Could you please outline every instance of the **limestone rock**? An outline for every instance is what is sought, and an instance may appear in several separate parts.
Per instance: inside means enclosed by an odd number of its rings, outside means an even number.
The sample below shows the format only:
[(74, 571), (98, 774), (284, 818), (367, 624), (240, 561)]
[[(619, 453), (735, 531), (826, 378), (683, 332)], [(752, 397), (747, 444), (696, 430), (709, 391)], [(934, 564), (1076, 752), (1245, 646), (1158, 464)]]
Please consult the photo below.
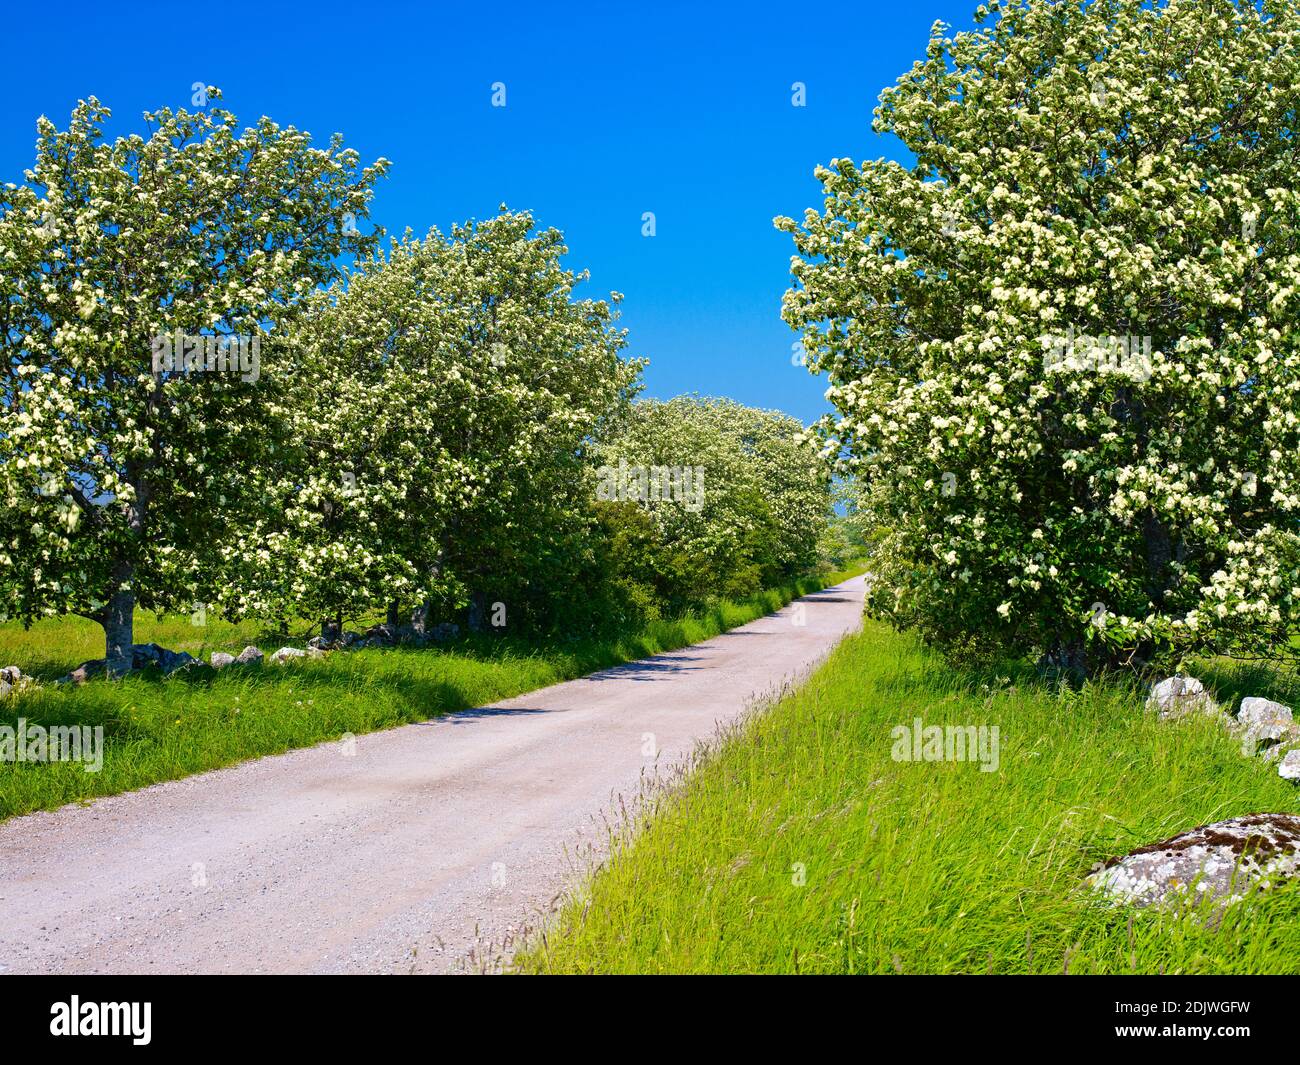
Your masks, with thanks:
[(1248, 756), (1260, 753), (1267, 761), (1273, 761), (1287, 752), (1300, 736), (1290, 708), (1274, 701), (1256, 697), (1243, 698), (1234, 727), (1241, 736), (1243, 753)]
[(1278, 774), (1285, 779), (1296, 781), (1300, 781), (1300, 749), (1292, 749), (1285, 754), (1278, 766)]
[(1177, 718), (1190, 713), (1219, 714), (1219, 707), (1200, 681), (1194, 677), (1174, 676), (1161, 681), (1154, 686), (1146, 705), (1147, 710), (1158, 710), (1162, 719)]
[(1252, 891), (1266, 889), (1283, 879), (1300, 876), (1300, 815), (1262, 812), (1198, 827), (1163, 841), (1138, 848), (1087, 877), (1087, 883), (1119, 902), (1147, 906), (1178, 902), (1192, 897), (1236, 901)]
[(132, 645), (132, 669), (137, 670), (157, 668), (166, 676), (195, 662), (195, 658), (187, 652), (175, 652), (154, 643)]
[(354, 631), (345, 631), (332, 640), (323, 635), (313, 637), (307, 641), (308, 650), (326, 651), (350, 648), (362, 642), (366, 638)]
[[(198, 660), (187, 652), (177, 652), (162, 647), (154, 643), (131, 645), (131, 667), (132, 671), (156, 669), (166, 676), (196, 664)], [(81, 684), (92, 678), (104, 675), (106, 668), (105, 659), (95, 659), (83, 663), (57, 682)]]
[(28, 688), (39, 686), (34, 678), (23, 674), (18, 666), (7, 666), (0, 669), (0, 697), (11, 694), (16, 694)]

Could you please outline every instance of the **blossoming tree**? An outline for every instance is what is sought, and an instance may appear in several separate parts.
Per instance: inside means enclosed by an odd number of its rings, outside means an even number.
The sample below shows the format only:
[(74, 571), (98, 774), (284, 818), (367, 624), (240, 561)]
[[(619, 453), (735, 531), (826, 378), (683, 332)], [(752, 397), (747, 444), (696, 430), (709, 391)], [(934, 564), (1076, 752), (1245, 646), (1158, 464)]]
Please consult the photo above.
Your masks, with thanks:
[(820, 169), (825, 209), (777, 222), (797, 244), (784, 316), (803, 336), (811, 370), (827, 375), (836, 413), (820, 426), (828, 452), (843, 454), (864, 480), (866, 506), (882, 530), (872, 608), (948, 646), (979, 640), (1002, 652), (1037, 652), (1073, 669), (1146, 663), (1209, 650), (1271, 655), (1287, 648), (1300, 618), (1300, 453), (1298, 312), (1300, 308), (1296, 112), (1300, 91), (1300, 21), (1293, 3), (1220, 0), (1094, 0), (1086, 5), (1025, 0), (979, 9), (976, 30), (951, 36), (937, 23), (924, 59), (882, 95), (874, 128), (900, 137), (916, 164), (837, 160)]
[(687, 395), (664, 401), (638, 401), (616, 431), (594, 449), (593, 470), (598, 512), (614, 545), (613, 570), (647, 589), (671, 611), (720, 595), (744, 596), (810, 570), (816, 561), (817, 543), (832, 513), (828, 466), (798, 420), (780, 412), (748, 407), (735, 401)]
[[(65, 132), (41, 118), (34, 166), (23, 185), (8, 184), (0, 194), (0, 325), (0, 613), (25, 620), (64, 613), (82, 613), (105, 626), (107, 671), (115, 675), (130, 669), (134, 607), (185, 610), (216, 597), (226, 561), (246, 549), (247, 516), (266, 504), (260, 470), (275, 457), (279, 403), (274, 376), (224, 371), (213, 338), (243, 334), (274, 363), (274, 338), (316, 287), (336, 276), (335, 256), (374, 245), (356, 230), (386, 160), (364, 169), (336, 135), (327, 148), (313, 147), (309, 135), (265, 119), (239, 132), (235, 116), (215, 105), (194, 113), (166, 109), (144, 115), (151, 132), (104, 142), (101, 126), (110, 113), (93, 98), (79, 103)], [(159, 360), (158, 337), (180, 343), (179, 361)]]
[(372, 255), (329, 293), (320, 295), (293, 334), (295, 356), (286, 385), (293, 451), (277, 477), (267, 523), (258, 533), (266, 565), (250, 568), (232, 587), (240, 611), (300, 610), (335, 626), (345, 618), (386, 612), (395, 624), (413, 610), (426, 620), (430, 608), (445, 615), (471, 603), (472, 624), (488, 623), (484, 603), (501, 602), (514, 614), (527, 597), (540, 600), (582, 593), (567, 582), (586, 518), (583, 470), (586, 442), (631, 399), (642, 363), (620, 357), (626, 335), (614, 326), (617, 300), (574, 299), (574, 287), (585, 278), (562, 267), (563, 237), (554, 229), (536, 230), (532, 215), (504, 210), (488, 219), (393, 242), (389, 253)]

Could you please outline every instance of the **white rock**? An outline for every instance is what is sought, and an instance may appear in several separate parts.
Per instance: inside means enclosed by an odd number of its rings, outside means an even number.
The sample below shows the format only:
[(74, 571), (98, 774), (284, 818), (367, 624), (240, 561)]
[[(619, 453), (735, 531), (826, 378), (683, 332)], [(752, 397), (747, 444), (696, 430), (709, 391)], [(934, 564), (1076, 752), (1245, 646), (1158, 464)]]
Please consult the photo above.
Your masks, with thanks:
[(235, 663), (240, 664), (261, 663), (264, 658), (263, 652), (255, 646), (250, 645), (245, 647), (241, 653), (235, 659)]
[(1243, 698), (1237, 720), (1250, 728), (1286, 726), (1293, 722), (1293, 713), (1291, 708), (1268, 699), (1256, 697)]
[(1278, 765), (1278, 774), (1285, 779), (1296, 781), (1300, 781), (1300, 748), (1288, 752)]
[(210, 657), (210, 663), (214, 669), (221, 669), (235, 662), (234, 656), (224, 652), (213, 652)]
[(1265, 762), (1275, 762), (1294, 749), (1300, 749), (1300, 725), (1293, 725), (1285, 728), (1282, 734), (1277, 742), (1260, 747), (1258, 742), (1247, 734), (1243, 743), (1243, 752), (1248, 755), (1257, 753)]
[(23, 674), (18, 666), (8, 666), (0, 669), (0, 696), (17, 693), (28, 689), (37, 687), (37, 683), (34, 678)]
[(1292, 710), (1282, 704), (1260, 697), (1248, 697), (1243, 699), (1237, 718), (1237, 726), (1242, 730), (1243, 752), (1249, 754), (1258, 752), (1262, 743), (1271, 744), (1262, 749), (1266, 756), (1271, 750), (1276, 758), (1275, 745), (1289, 736), (1294, 728)]
[(1172, 718), (1191, 713), (1218, 714), (1220, 709), (1199, 680), (1193, 677), (1173, 676), (1156, 684), (1146, 704), (1147, 710), (1159, 710), (1161, 718)]
[(1155, 844), (1140, 847), (1089, 876), (1086, 882), (1117, 902), (1146, 906), (1185, 902), (1190, 894), (1231, 902), (1254, 890), (1267, 888), (1284, 879), (1300, 877), (1300, 817), (1290, 814), (1260, 813), (1202, 826)]
[(282, 664), (290, 659), (306, 657), (307, 653), (303, 650), (291, 647), (282, 647), (270, 656), (271, 661), (278, 664)]

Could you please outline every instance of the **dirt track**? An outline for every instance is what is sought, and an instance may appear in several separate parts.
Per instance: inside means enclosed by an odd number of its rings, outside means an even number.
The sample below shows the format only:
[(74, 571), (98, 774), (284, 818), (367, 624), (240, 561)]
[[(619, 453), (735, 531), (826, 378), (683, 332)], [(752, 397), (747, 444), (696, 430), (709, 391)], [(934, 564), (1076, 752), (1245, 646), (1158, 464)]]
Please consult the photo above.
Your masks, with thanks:
[(358, 738), (352, 756), (337, 742), (259, 760), (75, 807), (13, 819), (0, 825), (0, 972), (460, 972), (473, 952), (548, 912), (555, 898), (575, 881), (589, 848), (603, 845), (603, 820), (619, 799), (638, 795), (644, 777), (676, 765), (719, 726), (740, 717), (753, 699), (800, 675), (860, 623), (863, 581), (859, 577), (715, 639), (481, 708)]

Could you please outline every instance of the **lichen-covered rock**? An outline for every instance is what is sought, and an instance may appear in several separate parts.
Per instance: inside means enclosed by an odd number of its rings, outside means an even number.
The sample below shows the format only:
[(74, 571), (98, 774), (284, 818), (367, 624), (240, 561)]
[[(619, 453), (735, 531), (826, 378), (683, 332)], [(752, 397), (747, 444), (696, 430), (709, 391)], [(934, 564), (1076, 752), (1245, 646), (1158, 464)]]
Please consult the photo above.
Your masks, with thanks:
[(1198, 679), (1179, 675), (1162, 680), (1154, 686), (1146, 705), (1147, 710), (1158, 710), (1161, 718), (1176, 718), (1191, 713), (1218, 714), (1220, 708)]
[(133, 670), (157, 668), (166, 675), (173, 673), (195, 662), (194, 657), (187, 652), (175, 652), (153, 643), (132, 646)]
[(68, 674), (60, 678), (56, 683), (62, 684), (69, 683), (80, 685), (85, 683), (89, 680), (104, 674), (105, 670), (105, 659), (96, 659), (82, 663)]
[(1257, 742), (1247, 735), (1243, 743), (1243, 749), (1246, 754), (1257, 754), (1263, 760), (1270, 763), (1278, 761), (1293, 750), (1300, 749), (1300, 725), (1294, 724), (1284, 729), (1279, 739), (1275, 742), (1262, 740)]
[(219, 670), (235, 662), (235, 656), (224, 652), (212, 652), (210, 659), (211, 666), (215, 669)]
[(1268, 699), (1256, 697), (1243, 698), (1237, 719), (1238, 724), (1244, 727), (1247, 733), (1261, 740), (1280, 740), (1287, 733), (1294, 722), (1291, 708)]
[(301, 649), (286, 646), (279, 649), (270, 656), (270, 661), (277, 664), (283, 664), (292, 659), (299, 658), (303, 658), (307, 656), (307, 652)]
[[(172, 651), (153, 643), (132, 645), (132, 670), (158, 669), (166, 676), (188, 667), (199, 661), (187, 652)], [(57, 682), (80, 684), (105, 673), (105, 659), (95, 659), (83, 663)]]
[(1247, 725), (1261, 725), (1277, 722), (1290, 723), (1294, 720), (1291, 708), (1277, 702), (1259, 697), (1245, 697), (1242, 701), (1238, 715), (1238, 721)]
[(262, 663), (264, 656), (262, 651), (254, 645), (248, 645), (243, 650), (235, 659), (236, 664), (244, 665), (257, 663), (258, 664)]
[(324, 651), (348, 649), (362, 642), (365, 638), (360, 634), (351, 630), (342, 632), (332, 639), (323, 635), (312, 637), (307, 642), (308, 651)]
[(1262, 812), (1202, 826), (1158, 843), (1140, 847), (1121, 858), (1113, 860), (1087, 878), (1087, 883), (1119, 902), (1145, 906), (1182, 902), (1191, 897), (1235, 902), (1251, 891), (1269, 888), (1281, 880), (1300, 875), (1300, 815)]
[(1278, 766), (1278, 774), (1285, 779), (1296, 781), (1300, 781), (1300, 749), (1292, 749), (1285, 754)]
[(1236, 720), (1231, 727), (1241, 736), (1242, 752), (1245, 756), (1261, 755), (1266, 761), (1274, 761), (1292, 747), (1300, 736), (1290, 708), (1271, 700), (1255, 697), (1243, 698)]
[(28, 688), (38, 686), (35, 678), (23, 674), (18, 666), (7, 666), (0, 669), (0, 697), (20, 692)]

